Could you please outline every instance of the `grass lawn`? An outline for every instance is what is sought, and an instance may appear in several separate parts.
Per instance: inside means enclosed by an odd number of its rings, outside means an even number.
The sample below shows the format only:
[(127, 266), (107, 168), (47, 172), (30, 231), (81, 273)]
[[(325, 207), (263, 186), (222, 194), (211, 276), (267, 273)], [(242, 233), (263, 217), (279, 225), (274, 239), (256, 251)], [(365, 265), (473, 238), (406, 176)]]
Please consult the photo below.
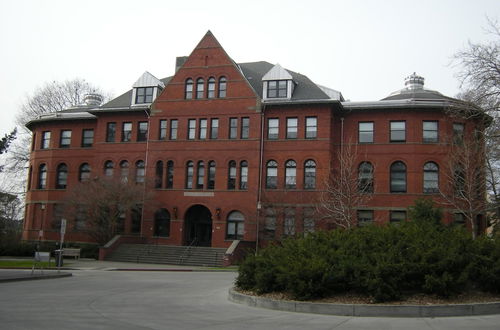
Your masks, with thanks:
[[(30, 268), (34, 265), (32, 260), (0, 260), (0, 268)], [(49, 263), (47, 262), (40, 262), (42, 263), (37, 263), (37, 268), (42, 265), (44, 269), (45, 268), (49, 267)], [(51, 267), (55, 267), (55, 263), (51, 261), (50, 265)]]

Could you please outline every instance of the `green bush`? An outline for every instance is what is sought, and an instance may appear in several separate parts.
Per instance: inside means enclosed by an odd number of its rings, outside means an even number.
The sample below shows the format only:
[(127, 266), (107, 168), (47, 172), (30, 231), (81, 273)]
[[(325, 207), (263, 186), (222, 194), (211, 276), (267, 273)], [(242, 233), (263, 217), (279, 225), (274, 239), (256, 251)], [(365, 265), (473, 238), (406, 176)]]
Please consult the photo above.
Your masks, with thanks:
[(375, 301), (380, 302), (400, 299), (404, 294), (421, 292), (447, 297), (460, 293), (469, 288), (477, 288), (492, 292), (500, 292), (500, 242), (485, 238), (473, 241), (465, 229), (454, 226), (444, 226), (427, 216), (428, 221), (409, 221), (396, 226), (370, 226), (349, 230), (336, 230), (311, 234), (303, 238), (287, 239), (280, 245), (274, 245), (261, 250), (257, 256), (249, 256), (241, 265), (236, 283), (238, 287), (259, 293), (278, 292), (286, 292), (295, 299), (304, 300), (319, 298), (331, 295), (351, 292), (369, 295)]

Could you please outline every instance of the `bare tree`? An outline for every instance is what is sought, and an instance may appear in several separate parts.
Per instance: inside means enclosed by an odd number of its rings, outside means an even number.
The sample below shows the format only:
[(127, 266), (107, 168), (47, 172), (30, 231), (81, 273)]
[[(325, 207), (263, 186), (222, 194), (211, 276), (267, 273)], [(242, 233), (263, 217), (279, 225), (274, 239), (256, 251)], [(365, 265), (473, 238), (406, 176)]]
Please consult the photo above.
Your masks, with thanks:
[(12, 145), (10, 152), (9, 165), (6, 169), (15, 172), (26, 169), (26, 164), (29, 160), (29, 147), (31, 144), (31, 132), (24, 126), (30, 121), (37, 118), (41, 115), (60, 111), (82, 104), (85, 95), (91, 93), (97, 93), (103, 95), (105, 100), (109, 99), (110, 95), (105, 93), (99, 88), (89, 83), (83, 79), (77, 78), (71, 80), (67, 80), (63, 82), (50, 82), (38, 88), (31, 94), (27, 95), (24, 101), (21, 105), (19, 112), (16, 117), (16, 123), (19, 127), (18, 132), (18, 139)]
[(336, 165), (331, 175), (325, 183), (325, 189), (321, 196), (318, 206), (318, 212), (331, 223), (337, 227), (348, 229), (357, 226), (357, 211), (359, 207), (364, 207), (372, 197), (373, 187), (373, 165), (363, 162), (358, 167), (358, 158), (357, 145), (350, 143), (341, 145), (337, 154)]
[[(495, 20), (488, 19), (487, 33), (492, 36), (492, 40), (486, 43), (474, 43), (469, 41), (468, 45), (464, 50), (457, 52), (453, 57), (454, 63), (461, 68), (457, 75), (460, 80), (462, 92), (457, 97), (468, 102), (461, 114), (469, 117), (479, 117), (486, 118), (490, 122), (484, 132), (486, 164), (486, 187), (491, 197), (492, 204), (490, 208), (496, 215), (496, 219), (500, 219), (500, 154), (498, 146), (500, 142), (500, 24)], [(485, 112), (490, 116), (484, 116)]]
[(449, 147), (449, 153), (442, 172), (444, 176), (446, 184), (440, 191), (442, 196), (458, 213), (462, 214), (472, 230), (472, 237), (475, 239), (477, 235), (477, 220), (478, 216), (485, 216), (488, 208), (486, 197), (485, 177), (486, 173), (484, 158), (485, 149), (483, 136), (480, 134), (481, 130), (479, 130), (450, 138), (447, 144)]
[(103, 178), (95, 178), (95, 179), (80, 183), (71, 190), (65, 200), (63, 214), (69, 219), (74, 219), (75, 221), (84, 220), (86, 225), (83, 230), (99, 244), (102, 245), (106, 243), (117, 233), (120, 219), (124, 216), (125, 213), (133, 209), (138, 209), (151, 199), (146, 193), (144, 184), (138, 184), (130, 182), (132, 180), (122, 180), (118, 178)]

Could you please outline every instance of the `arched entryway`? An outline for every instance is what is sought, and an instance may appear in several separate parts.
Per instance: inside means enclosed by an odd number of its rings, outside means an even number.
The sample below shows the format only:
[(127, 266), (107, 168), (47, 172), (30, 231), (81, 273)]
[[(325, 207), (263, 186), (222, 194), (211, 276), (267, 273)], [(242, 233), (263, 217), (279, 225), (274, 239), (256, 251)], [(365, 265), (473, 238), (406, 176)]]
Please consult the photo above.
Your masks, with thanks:
[(212, 217), (211, 213), (207, 207), (200, 205), (195, 205), (190, 207), (186, 213), (185, 220), (185, 238), (184, 245), (211, 246), (212, 230)]

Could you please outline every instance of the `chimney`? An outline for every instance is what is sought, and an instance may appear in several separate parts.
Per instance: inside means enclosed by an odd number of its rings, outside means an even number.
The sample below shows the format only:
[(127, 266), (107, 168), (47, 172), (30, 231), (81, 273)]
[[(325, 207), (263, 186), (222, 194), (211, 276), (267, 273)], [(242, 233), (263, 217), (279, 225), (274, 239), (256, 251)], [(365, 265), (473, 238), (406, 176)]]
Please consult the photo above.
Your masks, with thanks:
[(179, 56), (181, 57), (176, 57), (175, 73), (176, 72), (177, 72), (181, 66), (185, 63), (188, 58), (188, 56)]

